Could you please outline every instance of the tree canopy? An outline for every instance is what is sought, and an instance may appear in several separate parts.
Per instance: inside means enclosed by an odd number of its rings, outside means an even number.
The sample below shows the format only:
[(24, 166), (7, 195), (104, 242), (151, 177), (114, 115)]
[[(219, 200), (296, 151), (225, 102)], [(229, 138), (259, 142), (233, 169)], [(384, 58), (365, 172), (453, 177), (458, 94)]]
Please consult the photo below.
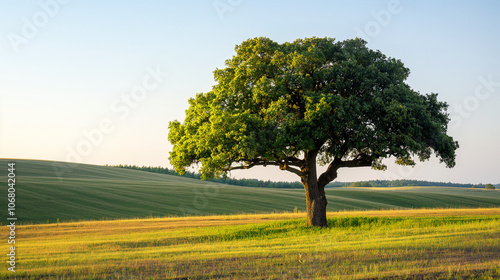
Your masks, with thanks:
[[(225, 62), (225, 68), (214, 70), (215, 85), (211, 91), (197, 94), (195, 98), (190, 99), (184, 122), (172, 121), (169, 125), (169, 141), (174, 145), (169, 159), (176, 171), (182, 173), (192, 164), (200, 163), (203, 178), (225, 175), (230, 170), (273, 165), (298, 175), (304, 185), (308, 202), (320, 199), (326, 208), (326, 200), (323, 189), (326, 184), (335, 179), (339, 168), (369, 166), (383, 171), (386, 167), (381, 160), (393, 156), (400, 165), (415, 165), (415, 159), (426, 160), (434, 153), (448, 167), (455, 166), (455, 151), (459, 144), (446, 134), (449, 120), (446, 103), (438, 101), (436, 93), (422, 94), (410, 88), (405, 82), (411, 71), (399, 60), (388, 57), (377, 50), (368, 49), (364, 40), (358, 38), (337, 42), (331, 38), (317, 38), (313, 37), (280, 44), (267, 38), (257, 38), (246, 40), (235, 48), (236, 54)], [(327, 171), (322, 174), (316, 174), (316, 164), (328, 165)]]

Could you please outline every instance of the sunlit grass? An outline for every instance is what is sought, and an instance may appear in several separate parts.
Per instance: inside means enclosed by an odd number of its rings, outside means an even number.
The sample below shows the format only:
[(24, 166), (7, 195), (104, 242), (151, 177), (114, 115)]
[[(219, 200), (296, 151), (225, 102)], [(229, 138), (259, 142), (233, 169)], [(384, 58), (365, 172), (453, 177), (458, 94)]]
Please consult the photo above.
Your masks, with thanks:
[[(329, 229), (305, 227), (304, 213), (216, 216), (177, 218), (161, 218), (32, 225), (21, 226), (18, 230), (16, 277), (38, 279), (132, 279), (129, 277), (159, 279), (171, 278), (208, 279), (214, 278), (237, 279), (292, 279), (296, 278), (341, 279), (398, 276), (438, 275), (452, 279), (461, 275), (500, 275), (500, 208), (484, 209), (445, 209), (338, 212), (328, 213)], [(0, 277), (14, 276), (6, 271), (0, 272)], [(2, 252), (7, 249), (3, 243)]]

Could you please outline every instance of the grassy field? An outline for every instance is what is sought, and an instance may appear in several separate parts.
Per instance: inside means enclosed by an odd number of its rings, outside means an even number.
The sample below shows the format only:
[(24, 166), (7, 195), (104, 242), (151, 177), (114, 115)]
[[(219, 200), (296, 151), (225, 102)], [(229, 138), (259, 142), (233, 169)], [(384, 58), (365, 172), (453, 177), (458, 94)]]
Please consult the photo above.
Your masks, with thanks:
[[(53, 223), (59, 221), (71, 221), (145, 217), (155, 217), (257, 213), (305, 211), (305, 202), (304, 191), (300, 189), (273, 189), (242, 187), (219, 184), (175, 176), (109, 167), (91, 165), (32, 160), (18, 160), (0, 159), (0, 173), (2, 181), (6, 182), (7, 162), (16, 162), (16, 213), (20, 223)], [(439, 187), (412, 187), (411, 188), (371, 189), (338, 188), (326, 190), (329, 211), (384, 209), (442, 208), (500, 207), (500, 191)], [(1, 200), (0, 207), (7, 209), (7, 200)], [(4, 187), (5, 198), (8, 193)], [(2, 219), (1, 224), (7, 223)]]
[[(109, 167), (30, 160), (14, 160), (16, 167), (16, 215), (19, 220), (16, 229), (16, 274), (9, 272), (6, 267), (0, 271), (0, 278), (23, 279), (385, 279), (500, 279), (500, 192), (475, 189), (424, 187), (411, 187), (384, 189), (349, 188), (327, 189), (328, 210), (328, 217), (329, 229), (306, 228), (303, 211), (305, 202), (303, 190), (238, 187), (173, 176)], [(0, 175), (6, 180), (7, 163), (13, 160), (0, 159)], [(2, 241), (0, 249), (8, 253), (10, 245)], [(0, 239), (7, 240), (9, 232), (1, 231)], [(393, 209), (380, 211), (368, 211), (371, 209)]]
[[(486, 209), (398, 210), (328, 213), (329, 229), (307, 228), (302, 213), (138, 219), (68, 223), (25, 225), (18, 228), (16, 274), (9, 272), (5, 269), (0, 271), (0, 278), (5, 279), (500, 279), (500, 207)], [(8, 250), (6, 242), (2, 242), (0, 249), (3, 253)]]

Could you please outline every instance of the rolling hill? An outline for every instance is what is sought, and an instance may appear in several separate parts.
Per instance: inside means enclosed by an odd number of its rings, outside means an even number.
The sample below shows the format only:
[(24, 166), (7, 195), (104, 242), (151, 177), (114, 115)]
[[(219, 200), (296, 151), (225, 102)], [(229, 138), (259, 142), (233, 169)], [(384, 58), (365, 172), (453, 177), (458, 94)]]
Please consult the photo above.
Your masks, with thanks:
[[(7, 182), (7, 163), (16, 162), (16, 214), (21, 223), (41, 223), (63, 221), (94, 220), (125, 218), (204, 215), (250, 213), (288, 212), (305, 210), (304, 191), (297, 189), (277, 189), (242, 187), (203, 181), (175, 176), (111, 167), (82, 164), (35, 160), (0, 159), (0, 166), (4, 166), (0, 172), (3, 182)], [(500, 191), (443, 187), (406, 187), (400, 188), (371, 189), (363, 188), (339, 188), (327, 190), (328, 211), (382, 209), (427, 208), (457, 208), (496, 207), (500, 206)], [(7, 200), (2, 200), (2, 209), (7, 209)], [(4, 194), (7, 198), (7, 192), (5, 187)]]

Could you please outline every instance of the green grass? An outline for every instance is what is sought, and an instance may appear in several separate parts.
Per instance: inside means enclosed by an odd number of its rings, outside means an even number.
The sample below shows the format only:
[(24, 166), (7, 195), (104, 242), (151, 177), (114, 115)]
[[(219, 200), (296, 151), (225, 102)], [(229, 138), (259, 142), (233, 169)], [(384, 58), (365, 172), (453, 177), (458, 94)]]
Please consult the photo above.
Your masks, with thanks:
[[(16, 162), (16, 200), (17, 216), (20, 223), (43, 223), (61, 221), (95, 220), (123, 218), (226, 214), (288, 212), (295, 210), (305, 211), (304, 191), (297, 189), (273, 189), (232, 186), (174, 176), (110, 167), (80, 164), (33, 160), (18, 160), (0, 159), (0, 173), (2, 181), (6, 182), (7, 162)], [(443, 187), (412, 187), (389, 189), (362, 189), (348, 188), (330, 189), (326, 190), (329, 211), (382, 209), (496, 207), (500, 206), (500, 191)], [(1, 208), (7, 209), (6, 200), (2, 200)], [(4, 189), (5, 198), (8, 192)]]
[[(14, 160), (16, 164), (16, 215), (21, 225), (16, 227), (16, 274), (0, 269), (0, 279), (500, 279), (500, 192), (475, 189), (420, 187), (385, 189), (367, 189), (345, 188), (327, 190), (330, 211), (349, 210), (327, 213), (329, 229), (305, 227), (304, 210), (305, 200), (303, 190), (269, 189), (231, 186), (173, 176), (109, 167), (67, 163), (60, 178), (61, 163), (30, 160)], [(5, 183), (8, 159), (1, 159), (0, 175)], [(10, 245), (2, 241), (0, 251), (8, 252)], [(152, 217), (199, 215), (205, 216), (155, 218)], [(7, 240), (8, 231), (2, 231), (1, 239)], [(273, 214), (232, 214), (266, 212)], [(393, 209), (382, 211), (366, 211), (370, 209)], [(291, 213), (295, 207), (299, 213)], [(1, 207), (8, 208), (4, 201)]]
[[(30, 225), (19, 226), (17, 248), (17, 271), (14, 275), (5, 270), (0, 271), (0, 278), (21, 279), (498, 279), (500, 275), (500, 208), (483, 209), (401, 210), (329, 213), (328, 229), (305, 227), (305, 219), (299, 218), (300, 214), (272, 214), (175, 218), (161, 218)], [(0, 249), (6, 252), (7, 244), (1, 244)]]

